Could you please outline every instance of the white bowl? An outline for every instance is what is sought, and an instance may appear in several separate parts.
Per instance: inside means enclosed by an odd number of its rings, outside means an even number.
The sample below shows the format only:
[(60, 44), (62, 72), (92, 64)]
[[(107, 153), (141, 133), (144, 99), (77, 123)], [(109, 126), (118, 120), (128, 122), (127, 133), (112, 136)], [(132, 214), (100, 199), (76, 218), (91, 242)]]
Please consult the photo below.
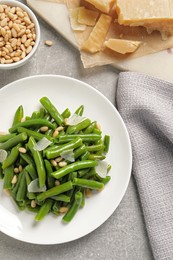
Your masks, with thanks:
[(20, 2), (12, 0), (0, 0), (0, 5), (8, 5), (22, 8), (23, 10), (27, 12), (31, 19), (31, 20), (35, 25), (36, 37), (35, 44), (33, 47), (32, 51), (24, 58), (19, 61), (8, 64), (0, 64), (0, 70), (4, 70), (13, 69), (17, 68), (23, 65), (27, 62), (29, 61), (36, 51), (39, 45), (40, 39), (40, 27), (37, 19), (35, 15), (29, 7), (28, 7), (24, 4)]

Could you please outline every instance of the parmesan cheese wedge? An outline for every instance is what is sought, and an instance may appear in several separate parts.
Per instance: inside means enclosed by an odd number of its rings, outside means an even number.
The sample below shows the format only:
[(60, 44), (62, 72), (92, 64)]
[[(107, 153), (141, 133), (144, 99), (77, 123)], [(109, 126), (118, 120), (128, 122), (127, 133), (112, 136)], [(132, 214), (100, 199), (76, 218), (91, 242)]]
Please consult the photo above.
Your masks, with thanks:
[(131, 53), (135, 52), (140, 45), (142, 43), (139, 41), (134, 41), (119, 39), (112, 39), (110, 38), (109, 40), (105, 41), (104, 45), (108, 48), (114, 51), (122, 54)]
[(99, 15), (99, 12), (98, 12), (91, 10), (88, 9), (84, 7), (80, 7), (79, 9), (78, 18), (78, 23), (90, 26), (94, 26), (96, 23), (96, 21)]
[(75, 8), (69, 9), (69, 13), (71, 28), (75, 31), (84, 31), (86, 29), (86, 25), (80, 24), (78, 21), (78, 15), (80, 7)]
[(150, 31), (154, 30), (158, 30), (161, 32), (166, 31), (171, 34), (172, 34), (173, 30), (173, 0), (129, 0), (131, 1), (123, 0), (116, 0), (116, 11), (118, 15), (118, 20), (119, 24), (134, 26), (143, 26), (150, 29)]
[(112, 17), (108, 15), (102, 13), (99, 19), (93, 29), (89, 36), (89, 37), (84, 43), (81, 47), (81, 50), (87, 51), (91, 53), (95, 53), (101, 51), (102, 47), (106, 37), (108, 31), (112, 21)]
[(109, 13), (115, 2), (115, 0), (87, 0), (85, 1), (91, 4), (97, 8), (99, 10), (105, 13)]

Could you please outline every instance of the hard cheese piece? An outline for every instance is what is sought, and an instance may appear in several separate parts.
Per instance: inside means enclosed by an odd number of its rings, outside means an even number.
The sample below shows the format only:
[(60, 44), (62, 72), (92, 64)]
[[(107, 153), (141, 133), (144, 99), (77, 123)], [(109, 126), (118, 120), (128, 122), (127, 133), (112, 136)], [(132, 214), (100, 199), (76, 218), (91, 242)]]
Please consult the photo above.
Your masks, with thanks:
[(142, 26), (146, 27), (149, 33), (155, 30), (161, 31), (162, 37), (164, 39), (166, 35), (173, 35), (173, 0), (132, 0), (128, 1), (124, 0), (116, 0), (116, 10), (118, 14), (118, 21), (120, 24), (134, 26)]
[(99, 10), (105, 13), (109, 13), (115, 2), (115, 0), (101, 0), (103, 1), (99, 0), (87, 0), (85, 1), (93, 5)]
[(71, 27), (74, 31), (84, 31), (86, 29), (86, 25), (80, 24), (78, 21), (78, 15), (80, 7), (76, 7), (76, 8), (69, 9), (69, 15), (70, 19)]
[(119, 39), (112, 39), (110, 38), (109, 40), (105, 41), (104, 45), (110, 49), (117, 52), (122, 54), (131, 53), (137, 50), (138, 46), (139, 47), (141, 43), (140, 41), (134, 41)]
[(91, 10), (88, 9), (84, 7), (80, 7), (78, 15), (78, 21), (81, 25), (82, 24), (90, 26), (94, 26), (99, 15), (99, 13), (95, 11)]
[(112, 21), (112, 17), (108, 15), (102, 14), (101, 15), (99, 19), (89, 36), (89, 37), (84, 43), (81, 48), (81, 50), (87, 51), (91, 53), (95, 53), (101, 51), (102, 47), (106, 37), (108, 31)]

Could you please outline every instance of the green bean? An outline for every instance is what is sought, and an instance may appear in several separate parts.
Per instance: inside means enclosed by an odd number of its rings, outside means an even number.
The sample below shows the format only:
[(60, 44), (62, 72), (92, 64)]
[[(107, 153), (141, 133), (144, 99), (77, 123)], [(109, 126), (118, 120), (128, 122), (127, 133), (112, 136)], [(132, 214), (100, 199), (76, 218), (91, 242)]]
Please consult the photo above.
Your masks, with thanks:
[(58, 216), (59, 214), (60, 202), (59, 201), (55, 201), (52, 207), (52, 212), (56, 215)]
[(69, 202), (70, 202), (70, 196), (68, 196), (64, 194), (59, 194), (61, 195), (53, 196), (50, 198), (56, 201)]
[(24, 112), (23, 107), (21, 104), (17, 109), (15, 113), (12, 125), (13, 126), (16, 124), (20, 123), (23, 117), (24, 117)]
[(26, 178), (25, 174), (25, 170), (24, 170), (20, 173), (21, 177), (20, 182), (17, 192), (16, 197), (16, 201), (24, 201), (26, 197), (27, 189)]
[(81, 157), (82, 162), (83, 160), (87, 160), (89, 158), (89, 154), (90, 154), (87, 150)]
[(33, 164), (30, 164), (26, 166), (25, 169), (29, 174), (33, 181), (34, 180), (37, 178), (38, 178), (38, 177), (35, 167), (34, 168)]
[(31, 119), (35, 119), (40, 118), (40, 112), (38, 111), (34, 111), (31, 116)]
[(34, 149), (34, 147), (36, 143), (34, 138), (32, 137), (29, 138), (28, 146), (33, 156), (37, 171), (39, 180), (39, 185), (41, 189), (45, 184), (46, 178), (46, 173), (43, 160), (41, 153), (41, 152), (37, 151), (39, 150)]
[(15, 136), (16, 136), (16, 133), (12, 133), (14, 134), (10, 134), (0, 135), (0, 143), (2, 143), (9, 140), (10, 139)]
[(71, 181), (69, 181), (67, 182), (62, 184), (58, 186), (52, 187), (54, 188), (49, 189), (42, 193), (37, 196), (37, 199), (39, 202), (44, 200), (50, 197), (61, 194), (67, 191), (72, 189), (73, 187), (73, 185)]
[[(78, 175), (81, 177), (82, 177), (90, 171), (90, 168), (86, 168), (88, 169), (83, 169), (78, 171)], [(91, 167), (91, 169), (92, 169), (92, 168)], [(76, 177), (77, 177), (77, 176), (76, 175)]]
[(58, 146), (54, 147), (53, 145), (52, 149), (50, 146), (49, 150), (48, 148), (46, 152), (46, 156), (49, 160), (50, 159), (54, 158), (58, 156), (64, 151), (65, 151), (76, 148), (82, 145), (82, 140), (81, 138), (77, 138), (68, 143), (57, 147)]
[(26, 153), (24, 154), (25, 153), (20, 153), (20, 157), (28, 164), (33, 164), (31, 165), (35, 166), (34, 160), (33, 159), (30, 155)]
[(73, 219), (81, 205), (83, 195), (81, 195), (83, 194), (79, 191), (75, 193), (75, 197), (74, 201), (72, 205), (64, 216), (63, 219), (64, 222), (69, 222)]
[(94, 189), (98, 190), (103, 188), (104, 186), (104, 184), (100, 182), (94, 180), (84, 179), (78, 178), (74, 178), (73, 181), (73, 185), (78, 186), (85, 188)]
[(12, 186), (12, 181), (14, 174), (14, 170), (13, 172), (14, 167), (12, 166), (7, 167), (9, 168), (4, 169), (4, 181), (3, 188), (6, 189), (12, 189), (13, 185)]
[(89, 154), (88, 159), (91, 160), (104, 160), (106, 157), (107, 156), (94, 154)]
[(85, 205), (85, 198), (84, 189), (81, 189), (82, 196), (82, 200), (81, 203), (80, 208), (83, 208)]
[(19, 149), (21, 146), (21, 144), (16, 145), (18, 146), (13, 147), (10, 153), (7, 158), (6, 158), (2, 164), (2, 169), (4, 169), (15, 163), (16, 159), (17, 160), (19, 153)]
[(95, 167), (92, 168), (87, 172), (81, 176), (80, 174), (78, 175), (84, 179), (89, 179), (95, 177), (96, 175)]
[(89, 134), (93, 132), (96, 127), (96, 121), (92, 122), (85, 130), (84, 128), (84, 134)]
[(87, 151), (92, 152), (96, 152), (102, 150), (104, 150), (104, 145), (102, 144), (94, 144), (96, 145), (86, 146)]
[(101, 180), (101, 181), (104, 185), (108, 183), (111, 179), (111, 177), (107, 175), (106, 177)]
[(44, 160), (44, 162), (47, 174), (47, 185), (48, 189), (52, 188), (55, 184), (55, 180), (51, 175), (51, 174), (53, 171), (52, 165), (51, 164), (48, 160)]
[(86, 152), (86, 147), (87, 146), (83, 145), (78, 148), (74, 150), (74, 158), (76, 159)]
[(71, 113), (69, 109), (70, 108), (66, 108), (61, 115), (63, 118), (63, 119), (68, 118), (70, 117)]
[[(46, 138), (48, 135), (49, 138), (54, 138), (52, 136), (54, 132), (54, 129), (49, 129), (45, 132)], [(57, 127), (57, 123), (55, 122), (51, 123), (55, 126), (56, 129)], [(53, 140), (54, 140), (55, 139), (53, 139)]]
[(41, 126), (47, 126), (53, 129), (55, 129), (55, 127), (52, 123), (45, 119), (41, 119), (43, 118), (39, 119), (30, 119), (26, 121), (16, 124), (12, 127), (9, 130), (10, 133), (13, 133), (17, 131), (18, 127), (24, 127), (28, 128), (26, 127)]
[(83, 120), (81, 121), (83, 122), (77, 123), (79, 124), (73, 126), (69, 126), (69, 127), (66, 132), (68, 134), (78, 133), (80, 131), (84, 129), (89, 125), (90, 125), (91, 122), (90, 119), (86, 118)]
[(93, 142), (97, 141), (101, 139), (101, 135), (99, 134), (70, 134), (72, 135), (68, 134), (66, 135), (59, 136), (59, 143), (63, 143), (71, 141), (78, 137), (79, 138), (80, 138), (84, 141), (89, 142)]
[(42, 97), (40, 100), (40, 102), (49, 113), (51, 116), (55, 121), (58, 125), (62, 125), (64, 120), (63, 117), (58, 111), (55, 107), (47, 97)]
[(4, 174), (2, 168), (2, 164), (0, 162), (0, 179), (1, 181), (4, 177)]
[(35, 220), (37, 221), (41, 221), (49, 212), (50, 211), (53, 204), (53, 201), (49, 199), (48, 198), (45, 202), (40, 208), (36, 216), (35, 215)]
[[(25, 173), (26, 180), (27, 188), (31, 182), (32, 181), (30, 176), (26, 170), (25, 172)], [(28, 199), (31, 200), (35, 199), (36, 196), (35, 193), (31, 192), (28, 191), (27, 194)]]
[(39, 111), (40, 113), (40, 118), (44, 118), (45, 120), (45, 116), (46, 112), (44, 108), (42, 106)]
[(105, 135), (104, 138), (104, 147), (105, 145), (104, 152), (107, 153), (108, 153), (110, 144), (110, 136), (109, 135)]
[(40, 206), (38, 205), (34, 208), (29, 205), (27, 205), (27, 209), (32, 212), (37, 213), (38, 213), (38, 212), (40, 208)]
[(52, 176), (57, 179), (61, 178), (62, 177), (63, 177), (71, 172), (76, 171), (82, 169), (94, 167), (99, 163), (97, 161), (87, 160), (85, 161), (78, 161), (70, 164), (64, 167), (59, 169), (56, 171), (52, 173)]
[(38, 141), (45, 137), (52, 142), (53, 142), (54, 139), (51, 137), (35, 131), (22, 127), (18, 127), (17, 130), (20, 134), (21, 133), (25, 132), (28, 136), (28, 137), (33, 136), (35, 139), (36, 140)]
[(20, 134), (19, 134), (13, 137), (7, 141), (1, 144), (0, 145), (0, 149), (8, 150), (15, 146), (19, 143), (20, 143), (24, 142), (27, 138), (27, 134), (26, 133), (22, 133)]
[(75, 114), (80, 115), (78, 116), (82, 116), (84, 111), (84, 106), (82, 105), (76, 109)]

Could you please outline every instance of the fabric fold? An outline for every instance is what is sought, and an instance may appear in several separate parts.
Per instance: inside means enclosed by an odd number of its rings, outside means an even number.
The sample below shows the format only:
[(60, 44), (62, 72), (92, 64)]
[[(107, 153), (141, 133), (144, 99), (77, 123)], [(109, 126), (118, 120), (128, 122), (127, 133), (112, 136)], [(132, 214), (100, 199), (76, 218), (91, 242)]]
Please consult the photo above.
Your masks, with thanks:
[(149, 239), (155, 260), (173, 259), (173, 84), (144, 74), (133, 72), (121, 72), (117, 84), (117, 95), (116, 97), (117, 107), (127, 127), (130, 137), (132, 145), (133, 163), (133, 174), (136, 181), (138, 191), (140, 198)]

